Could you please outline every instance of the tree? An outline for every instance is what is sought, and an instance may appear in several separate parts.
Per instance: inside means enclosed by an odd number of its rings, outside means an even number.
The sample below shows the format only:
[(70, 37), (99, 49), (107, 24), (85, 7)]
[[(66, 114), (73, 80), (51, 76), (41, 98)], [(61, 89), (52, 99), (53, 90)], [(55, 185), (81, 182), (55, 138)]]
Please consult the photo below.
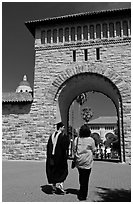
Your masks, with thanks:
[(91, 108), (86, 107), (84, 108), (83, 108), (81, 113), (83, 120), (85, 120), (86, 123), (88, 123), (92, 117), (93, 115), (92, 110), (91, 112)]
[(83, 93), (81, 94), (76, 98), (76, 102), (81, 105), (82, 105), (87, 101), (87, 97), (86, 93)]

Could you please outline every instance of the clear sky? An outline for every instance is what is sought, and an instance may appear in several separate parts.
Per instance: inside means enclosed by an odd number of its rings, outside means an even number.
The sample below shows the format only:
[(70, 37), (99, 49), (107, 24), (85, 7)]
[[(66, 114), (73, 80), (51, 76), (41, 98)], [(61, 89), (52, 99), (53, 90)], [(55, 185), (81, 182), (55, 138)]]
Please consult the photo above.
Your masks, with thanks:
[(87, 12), (91, 11), (108, 9), (121, 8), (126, 8), (131, 6), (129, 2), (88, 2), (44, 2), (4, 2), (3, 0), (2, 5), (2, 92), (14, 92), (22, 79), (24, 74), (26, 74), (31, 85), (33, 88), (34, 76), (34, 38), (26, 27), (24, 23), (30, 20), (41, 19), (49, 17), (64, 15), (76, 13)]

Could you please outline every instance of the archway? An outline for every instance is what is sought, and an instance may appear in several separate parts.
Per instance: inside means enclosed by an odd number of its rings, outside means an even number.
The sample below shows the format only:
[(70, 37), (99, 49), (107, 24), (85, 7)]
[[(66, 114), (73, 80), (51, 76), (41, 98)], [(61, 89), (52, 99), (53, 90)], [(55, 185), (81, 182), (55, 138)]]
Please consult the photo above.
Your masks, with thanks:
[(122, 102), (120, 93), (118, 89), (112, 81), (106, 77), (100, 74), (94, 73), (90, 73), (84, 72), (86, 73), (80, 73), (73, 76), (67, 79), (58, 90), (58, 92), (56, 95), (56, 100), (58, 101), (61, 117), (66, 127), (67, 130), (68, 128), (68, 116), (69, 108), (75, 98), (84, 92), (94, 91), (102, 93), (110, 98), (113, 102), (115, 106), (117, 111), (118, 123), (118, 129), (120, 140), (122, 152), (122, 157), (120, 158), (124, 161), (125, 160), (124, 147), (123, 129), (122, 118)]

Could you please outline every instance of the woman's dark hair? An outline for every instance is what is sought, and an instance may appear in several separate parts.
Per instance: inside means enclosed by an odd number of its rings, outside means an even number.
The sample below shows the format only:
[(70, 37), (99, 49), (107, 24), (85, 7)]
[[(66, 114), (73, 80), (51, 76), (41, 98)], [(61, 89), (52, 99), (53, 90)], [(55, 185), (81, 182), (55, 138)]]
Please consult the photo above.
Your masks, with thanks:
[(91, 133), (90, 129), (88, 124), (83, 124), (85, 125), (82, 125), (79, 132), (79, 136), (82, 137), (90, 137)]

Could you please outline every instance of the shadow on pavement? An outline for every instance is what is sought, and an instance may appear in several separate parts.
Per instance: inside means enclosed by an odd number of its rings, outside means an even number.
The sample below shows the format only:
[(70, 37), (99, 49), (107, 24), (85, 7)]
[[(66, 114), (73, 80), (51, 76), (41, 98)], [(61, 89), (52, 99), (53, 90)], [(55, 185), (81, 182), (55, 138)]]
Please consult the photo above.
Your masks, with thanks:
[(131, 192), (130, 190), (120, 189), (111, 189), (107, 188), (97, 187), (98, 191), (102, 191), (101, 192), (97, 192), (97, 193), (100, 197), (102, 200), (99, 201), (102, 202), (102, 201), (105, 202), (131, 202)]
[(43, 185), (45, 186), (41, 186), (41, 189), (44, 193), (49, 194), (53, 194), (52, 190), (53, 190), (51, 185)]
[(65, 190), (66, 192), (66, 194), (71, 194), (78, 195), (78, 191), (80, 190), (76, 189), (73, 189), (70, 188)]

